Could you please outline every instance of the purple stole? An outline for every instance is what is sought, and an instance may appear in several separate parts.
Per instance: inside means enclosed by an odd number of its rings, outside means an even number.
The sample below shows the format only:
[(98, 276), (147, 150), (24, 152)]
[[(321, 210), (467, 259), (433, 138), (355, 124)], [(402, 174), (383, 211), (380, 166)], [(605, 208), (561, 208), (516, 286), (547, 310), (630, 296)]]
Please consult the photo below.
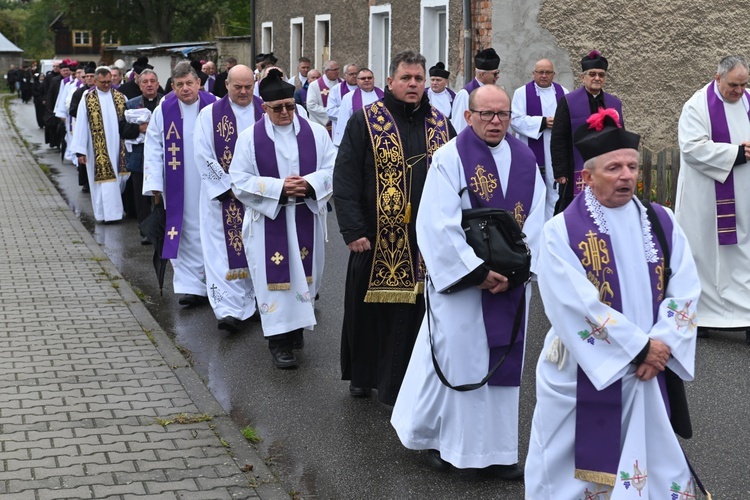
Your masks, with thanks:
[(207, 91), (213, 93), (213, 90), (215, 82), (215, 77), (216, 76), (212, 75), (208, 77), (207, 82)]
[[(289, 290), (291, 286), (289, 263), (290, 253), (287, 231), (286, 207), (282, 206), (277, 217), (273, 219), (266, 217), (264, 221), (265, 239), (265, 265), (268, 290)], [(307, 283), (312, 283), (313, 260), (315, 239), (314, 235), (315, 225), (315, 215), (303, 201), (295, 208), (295, 223), (300, 255)], [(255, 160), (260, 176), (281, 179), (275, 151), (275, 144), (268, 136), (265, 129), (265, 119), (257, 121), (254, 127), (254, 140)], [(318, 161), (314, 134), (309, 124), (305, 119), (298, 117), (300, 129), (296, 137), (299, 156), (299, 176), (306, 176), (316, 171)]]
[[(326, 108), (328, 103), (328, 96), (330, 92), (329, 88), (326, 84), (324, 78), (321, 76), (317, 81), (320, 89), (322, 102), (324, 108)], [(332, 123), (329, 119), (325, 126), (327, 130), (330, 138), (332, 136)], [(343, 80), (339, 79), (339, 85), (343, 84)], [(348, 93), (348, 86), (347, 91)]]
[[(734, 245), (738, 243), (736, 223), (735, 192), (733, 170), (730, 171), (724, 183), (715, 180), (715, 189), (717, 220), (718, 240), (719, 245)], [(715, 82), (706, 90), (711, 129), (711, 140), (720, 143), (731, 143), (730, 133), (724, 107), (724, 102), (717, 94), (715, 90)], [(750, 94), (746, 90), (744, 95), (750, 99)], [(750, 112), (747, 116), (750, 120)]]
[[(242, 237), (242, 226), (245, 212), (244, 205), (231, 195), (222, 202), (222, 218), (228, 262), (227, 280), (242, 279), (249, 276), (249, 272)], [(235, 116), (228, 94), (212, 105), (212, 122), (215, 126), (213, 139), (215, 156), (218, 160), (225, 173), (229, 173), (229, 168), (232, 160), (237, 138), (239, 133)], [(253, 98), (253, 103), (257, 99)]]
[[(352, 98), (352, 112), (355, 112), (363, 107), (362, 98), (362, 90), (358, 87), (354, 92)], [(383, 99), (384, 95), (383, 91), (378, 87), (374, 87), (374, 91), (378, 97), (378, 99)]]
[[(571, 124), (571, 131), (573, 132), (580, 126), (584, 124), (591, 115), (588, 93), (584, 87), (580, 87), (565, 96), (568, 102)], [(583, 160), (579, 152), (575, 146), (572, 146), (574, 163), (574, 171), (573, 180), (574, 196), (581, 192), (584, 186), (581, 171), (583, 167)], [(620, 117), (620, 125), (623, 125), (622, 103), (620, 99), (612, 95), (602, 91), (605, 108), (614, 108), (618, 113)]]
[(451, 105), (455, 99), (456, 95), (456, 93), (451, 89), (447, 87), (445, 89), (449, 94), (451, 98)]
[[(185, 166), (183, 136), (183, 123), (182, 114), (179, 106), (180, 100), (176, 98), (163, 101), (162, 106), (164, 137), (165, 179), (165, 191), (169, 200), (166, 206), (166, 220), (164, 246), (162, 252), (162, 259), (177, 259), (183, 219), (184, 199), (184, 170)], [(200, 109), (213, 102), (207, 93), (199, 92), (199, 103)]]
[[(526, 114), (530, 116), (541, 116), (544, 120), (544, 115), (542, 109), (541, 98), (537, 93), (535, 83), (532, 81), (525, 85), (526, 95)], [(546, 161), (544, 147), (544, 138), (543, 136), (538, 139), (531, 138), (527, 138), (528, 145), (536, 157), (537, 165), (543, 170), (546, 165)], [(557, 102), (564, 96), (563, 88), (555, 82), (553, 82)]]
[(256, 122), (261, 119), (263, 115), (265, 112), (263, 109), (262, 104), (265, 102), (258, 96), (254, 96), (253, 98), (253, 102), (255, 117)]
[(476, 78), (472, 79), (462, 90), (466, 90), (469, 95), (475, 90), (481, 86), (480, 84)]
[[(507, 189), (504, 197), (499, 181), (497, 165), (487, 144), (478, 137), (471, 127), (467, 127), (457, 136), (456, 145), (468, 186), (474, 192), (474, 196), (469, 196), (473, 208), (488, 207), (505, 209), (513, 213), (521, 229), (531, 208), (537, 172), (536, 161), (532, 152), (527, 146), (510, 134), (506, 134), (505, 139), (510, 148), (511, 162)], [(493, 367), (508, 349), (512, 335), (513, 318), (520, 303), (524, 298), (525, 287), (518, 287), (505, 293), (493, 294), (486, 290), (482, 290), (482, 311), (487, 338), (490, 351), (489, 368)], [(505, 361), (489, 381), (489, 385), (519, 387), (520, 383), (524, 351), (525, 321), (520, 325), (517, 340), (519, 347), (510, 351)]]
[[(615, 483), (621, 448), (622, 387), (620, 379), (599, 392), (580, 367), (578, 367), (575, 447), (575, 477), (582, 480), (611, 486)], [(584, 195), (576, 197), (564, 212), (566, 227), (571, 248), (578, 258), (589, 280), (599, 291), (600, 301), (622, 313), (622, 298), (619, 286), (618, 270), (609, 234), (601, 232), (592, 217), (586, 202), (588, 196), (593, 197), (588, 188)], [(655, 262), (648, 262), (649, 277), (653, 299), (652, 306), (653, 318), (656, 323), (659, 305), (664, 300), (664, 254), (658, 240), (652, 231), (653, 248), (657, 251)], [(608, 345), (606, 323), (599, 325), (596, 318), (584, 318), (589, 325), (577, 334), (592, 347), (592, 354), (605, 356)], [(652, 204), (668, 241), (672, 241), (673, 223), (661, 205)], [(658, 378), (662, 394), (669, 412), (664, 374), (659, 373)]]

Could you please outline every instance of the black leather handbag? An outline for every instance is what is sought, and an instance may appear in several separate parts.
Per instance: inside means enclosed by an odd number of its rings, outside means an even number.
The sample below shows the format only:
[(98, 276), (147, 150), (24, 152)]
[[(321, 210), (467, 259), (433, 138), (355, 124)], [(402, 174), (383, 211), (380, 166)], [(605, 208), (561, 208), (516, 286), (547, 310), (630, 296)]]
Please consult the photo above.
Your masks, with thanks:
[[(478, 257), (492, 270), (506, 277), (509, 283), (509, 290), (527, 283), (530, 278), (531, 253), (524, 239), (525, 237), (512, 213), (507, 210), (496, 208), (472, 208), (462, 210), (462, 220), (461, 225), (464, 231), (467, 243), (471, 246)], [(448, 293), (472, 286), (460, 281), (447, 290)], [(467, 188), (465, 186), (458, 195), (462, 195)]]

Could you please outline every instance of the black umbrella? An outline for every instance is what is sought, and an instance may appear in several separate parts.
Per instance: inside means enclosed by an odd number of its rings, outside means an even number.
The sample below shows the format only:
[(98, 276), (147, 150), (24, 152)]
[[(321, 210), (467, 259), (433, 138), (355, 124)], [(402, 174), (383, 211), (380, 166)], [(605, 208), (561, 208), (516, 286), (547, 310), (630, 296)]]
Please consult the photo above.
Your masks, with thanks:
[(152, 243), (154, 250), (153, 259), (153, 264), (158, 280), (160, 291), (160, 295), (163, 295), (163, 285), (168, 259), (161, 258), (163, 249), (166, 221), (166, 212), (160, 197), (156, 194), (155, 199), (155, 205), (150, 213), (139, 225), (140, 230), (145, 237)]

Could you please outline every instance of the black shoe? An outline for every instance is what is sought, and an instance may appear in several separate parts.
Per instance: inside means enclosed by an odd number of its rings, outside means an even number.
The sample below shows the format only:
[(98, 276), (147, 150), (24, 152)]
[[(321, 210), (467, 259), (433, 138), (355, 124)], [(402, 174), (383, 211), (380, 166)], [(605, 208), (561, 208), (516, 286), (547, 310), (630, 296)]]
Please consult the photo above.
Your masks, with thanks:
[(287, 369), (297, 367), (298, 363), (296, 358), (290, 350), (281, 348), (271, 352), (274, 365), (280, 369)]
[(452, 467), (450, 463), (442, 459), (438, 450), (430, 449), (427, 452), (427, 460), (430, 467), (436, 470), (441, 472), (449, 470)]
[(700, 325), (697, 329), (697, 338), (708, 338), (709, 336), (709, 331), (707, 327), (700, 327)]
[(350, 395), (357, 398), (370, 396), (371, 392), (371, 388), (367, 387), (362, 387), (356, 386), (350, 383), (349, 390)]
[(218, 330), (224, 330), (230, 333), (235, 333), (239, 331), (241, 324), (241, 320), (230, 316), (220, 319), (218, 322)]
[(194, 307), (201, 305), (207, 302), (207, 297), (191, 294), (184, 294), (178, 299), (178, 304), (187, 308)]
[(141, 245), (150, 245), (152, 244), (150, 240), (147, 237), (143, 236), (141, 238)]
[(83, 186), (81, 191), (84, 193), (90, 193), (90, 188), (87, 186)]
[(512, 481), (522, 479), (524, 475), (523, 469), (517, 464), (511, 465), (493, 465), (483, 469), (483, 472), (490, 475), (494, 478)]

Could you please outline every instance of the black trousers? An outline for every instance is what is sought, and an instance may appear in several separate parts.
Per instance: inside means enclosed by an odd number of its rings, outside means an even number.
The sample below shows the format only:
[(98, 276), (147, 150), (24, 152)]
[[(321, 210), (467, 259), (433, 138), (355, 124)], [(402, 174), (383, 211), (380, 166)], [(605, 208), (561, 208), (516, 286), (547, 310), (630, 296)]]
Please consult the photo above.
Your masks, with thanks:
[(269, 348), (273, 353), (280, 350), (291, 350), (294, 341), (302, 338), (303, 334), (303, 328), (302, 328), (285, 333), (267, 337)]

